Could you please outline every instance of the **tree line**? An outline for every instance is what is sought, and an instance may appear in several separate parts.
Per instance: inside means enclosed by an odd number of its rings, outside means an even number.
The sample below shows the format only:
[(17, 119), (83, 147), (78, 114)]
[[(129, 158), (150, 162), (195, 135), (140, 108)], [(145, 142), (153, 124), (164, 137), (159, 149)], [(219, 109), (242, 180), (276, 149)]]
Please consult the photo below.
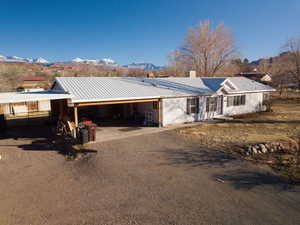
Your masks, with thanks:
[(176, 76), (181, 76), (191, 70), (195, 70), (198, 76), (227, 76), (236, 73), (253, 71), (254, 67), (259, 72), (272, 74), (275, 85), (288, 84), (296, 84), (300, 90), (300, 36), (289, 39), (279, 48), (279, 56), (273, 57), (266, 59), (259, 60), (258, 65), (251, 65), (247, 59), (242, 60), (236, 46), (232, 33), (228, 27), (223, 23), (218, 24), (214, 29), (209, 20), (200, 22), (199, 26), (189, 29), (182, 45), (180, 46), (169, 55), (170, 66), (167, 72)]

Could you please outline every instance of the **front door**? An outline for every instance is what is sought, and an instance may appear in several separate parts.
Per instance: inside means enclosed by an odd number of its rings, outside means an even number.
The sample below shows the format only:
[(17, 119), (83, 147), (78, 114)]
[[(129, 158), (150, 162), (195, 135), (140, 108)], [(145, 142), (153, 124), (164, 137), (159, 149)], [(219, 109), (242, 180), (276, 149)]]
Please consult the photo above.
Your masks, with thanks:
[(217, 108), (216, 112), (218, 115), (222, 115), (223, 113), (223, 95), (219, 95), (221, 96), (218, 96), (217, 103)]

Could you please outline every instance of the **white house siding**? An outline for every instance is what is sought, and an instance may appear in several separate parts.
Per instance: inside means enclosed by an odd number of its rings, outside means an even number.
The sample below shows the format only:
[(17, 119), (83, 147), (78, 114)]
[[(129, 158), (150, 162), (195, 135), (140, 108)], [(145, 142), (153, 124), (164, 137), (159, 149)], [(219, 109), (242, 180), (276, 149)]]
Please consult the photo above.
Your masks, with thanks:
[[(162, 99), (163, 126), (179, 123), (191, 122), (212, 119), (220, 114), (216, 112), (206, 112), (206, 96), (199, 96), (199, 114), (187, 114), (187, 97), (179, 98), (170, 98)], [(246, 97), (246, 104), (239, 106), (233, 106), (227, 107), (227, 96), (224, 96), (223, 101), (223, 115), (227, 116), (257, 112), (266, 110), (262, 103), (263, 103), (263, 92), (257, 93), (245, 93)], [(241, 94), (235, 94), (238, 95), (243, 95)]]
[(162, 114), (163, 126), (178, 123), (192, 122), (201, 120), (205, 119), (205, 97), (200, 95), (199, 100), (199, 113), (197, 114), (187, 114), (187, 99), (186, 97), (180, 98), (170, 98), (162, 99)]
[(0, 114), (4, 114), (5, 115), (10, 113), (9, 104), (0, 104)]
[(38, 107), (39, 111), (51, 111), (51, 109), (50, 100), (42, 100), (44, 101), (39, 101), (38, 103), (39, 105), (39, 109)]
[[(245, 105), (227, 107), (227, 96), (224, 97), (223, 115), (228, 116), (240, 114), (252, 113), (255, 112), (264, 111), (265, 109), (266, 108), (262, 105), (263, 99), (263, 93), (261, 92), (259, 93), (246, 93), (246, 101)], [(236, 95), (231, 95), (234, 96)]]

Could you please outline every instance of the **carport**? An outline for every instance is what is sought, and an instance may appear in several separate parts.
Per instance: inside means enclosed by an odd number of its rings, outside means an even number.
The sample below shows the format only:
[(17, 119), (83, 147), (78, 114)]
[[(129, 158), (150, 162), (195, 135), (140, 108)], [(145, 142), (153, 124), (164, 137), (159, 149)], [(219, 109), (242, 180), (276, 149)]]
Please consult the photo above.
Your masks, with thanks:
[(161, 115), (160, 111), (160, 100), (156, 98), (149, 99), (122, 100), (116, 101), (95, 102), (85, 103), (81, 103), (69, 105), (74, 108), (74, 120), (77, 127), (78, 123), (82, 120), (91, 120), (101, 127), (116, 126), (159, 126), (160, 122)]
[[(50, 102), (60, 100), (65, 100), (69, 99), (73, 96), (69, 94), (52, 91), (40, 91), (38, 92), (16, 92), (0, 93), (0, 105), (3, 106), (7, 107), (11, 109), (14, 109), (15, 105), (21, 104), (23, 108), (28, 108), (28, 109), (24, 111), (27, 113), (23, 113), (21, 118), (25, 119), (29, 121), (34, 118), (35, 114), (34, 116), (30, 115), (30, 111), (29, 108), (36, 102), (43, 102), (48, 101)], [(6, 112), (1, 112), (0, 114), (3, 114), (3, 118), (7, 116)], [(51, 117), (51, 107), (50, 107), (48, 116), (50, 115)], [(14, 113), (16, 112), (11, 112)]]

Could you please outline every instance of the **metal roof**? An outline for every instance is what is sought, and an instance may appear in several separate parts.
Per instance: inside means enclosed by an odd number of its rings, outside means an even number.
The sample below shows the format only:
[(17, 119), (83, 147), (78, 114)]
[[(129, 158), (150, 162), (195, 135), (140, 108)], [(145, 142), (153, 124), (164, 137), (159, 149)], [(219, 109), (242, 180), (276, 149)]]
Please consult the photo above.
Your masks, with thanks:
[(68, 99), (72, 98), (72, 95), (63, 93), (59, 93), (51, 91), (40, 91), (38, 92), (14, 92), (0, 93), (0, 104), (13, 103), (23, 102), (38, 101), (47, 100), (64, 99)]
[(192, 79), (180, 78), (145, 78), (123, 77), (60, 77), (55, 80), (64, 91), (73, 95), (72, 100), (73, 103), (85, 102), (108, 101), (121, 100), (140, 99), (155, 98), (179, 96), (198, 95), (210, 92), (209, 88), (204, 85), (201, 79), (196, 78)]
[(42, 76), (25, 76), (27, 77), (23, 77), (23, 81), (46, 81), (46, 77)]
[(250, 92), (269, 91), (275, 91), (275, 89), (267, 85), (265, 85), (256, 81), (243, 77), (226, 77), (220, 78), (218, 77), (214, 78), (210, 78), (206, 77), (208, 78), (200, 78), (203, 80), (204, 84), (208, 86), (209, 88), (215, 92), (217, 92), (222, 86), (225, 81), (228, 80), (237, 88), (234, 90), (230, 90), (231, 93), (240, 92)]
[(140, 99), (159, 98), (170, 97), (191, 96), (207, 94), (213, 94), (219, 90), (227, 79), (237, 88), (232, 92), (265, 91), (271, 91), (275, 89), (243, 77), (217, 78), (191, 78), (187, 77), (183, 78), (147, 78), (125, 77), (56, 77), (56, 87), (54, 84), (54, 89), (63, 91), (72, 95), (71, 102), (74, 103), (86, 102), (109, 101), (121, 100)]

